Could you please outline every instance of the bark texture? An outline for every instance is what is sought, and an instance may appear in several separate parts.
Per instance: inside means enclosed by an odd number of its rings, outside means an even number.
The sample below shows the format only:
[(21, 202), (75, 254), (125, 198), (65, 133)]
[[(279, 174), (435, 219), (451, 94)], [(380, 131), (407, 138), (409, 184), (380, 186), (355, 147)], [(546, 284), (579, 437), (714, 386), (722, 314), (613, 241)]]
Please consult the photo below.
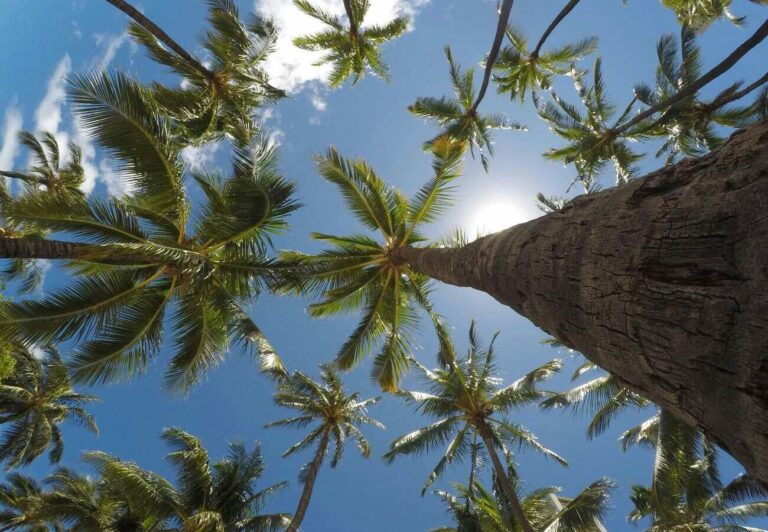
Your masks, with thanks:
[(723, 148), (700, 159), (681, 161), (621, 187), (578, 198), (560, 211), (483, 238), (459, 249), (402, 249), (398, 255), (415, 269), (448, 284), (473, 287), (488, 293), (608, 371), (634, 389), (688, 423), (694, 424), (743, 464), (750, 473), (768, 486), (768, 120), (735, 133)]
[(296, 511), (290, 524), (287, 528), (287, 532), (297, 532), (303, 520), (310, 502), (316, 478), (327, 450), (330, 435), (328, 430), (325, 430), (319, 444), (314, 458), (310, 465), (304, 482), (304, 486)]

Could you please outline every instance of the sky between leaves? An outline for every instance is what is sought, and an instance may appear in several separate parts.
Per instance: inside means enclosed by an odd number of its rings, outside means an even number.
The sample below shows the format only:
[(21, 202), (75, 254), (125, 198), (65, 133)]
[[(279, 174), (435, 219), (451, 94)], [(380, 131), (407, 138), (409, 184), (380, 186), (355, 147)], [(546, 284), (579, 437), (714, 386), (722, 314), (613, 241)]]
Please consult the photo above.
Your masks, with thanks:
[[(476, 67), (488, 50), (496, 23), (495, 0), (372, 0), (370, 23), (385, 22), (402, 13), (414, 17), (410, 31), (383, 51), (391, 67), (392, 83), (366, 77), (357, 85), (330, 92), (323, 86), (328, 67), (312, 67), (315, 57), (290, 45), (291, 38), (317, 30), (314, 21), (300, 14), (287, 0), (238, 1), (242, 11), (252, 10), (272, 16), (282, 36), (267, 65), (274, 85), (288, 90), (292, 97), (261, 113), (281, 151), (281, 164), (286, 176), (297, 182), (303, 208), (291, 218), (291, 230), (275, 242), (278, 247), (311, 251), (319, 249), (308, 237), (310, 231), (347, 234), (351, 222), (335, 189), (317, 176), (310, 158), (333, 144), (346, 156), (365, 157), (385, 180), (411, 194), (429, 177), (429, 157), (421, 152), (421, 142), (433, 136), (435, 129), (410, 115), (405, 108), (418, 97), (449, 95), (447, 68), (442, 49), (449, 43), (461, 64)], [(84, 191), (94, 194), (126, 192), (125, 185), (79, 127), (65, 99), (64, 82), (69, 74), (92, 68), (122, 68), (147, 80), (168, 78), (126, 38), (124, 17), (101, 0), (3, 0), (0, 6), (0, 114), (0, 169), (24, 167), (28, 155), (20, 151), (14, 135), (21, 129), (54, 131), (60, 140), (75, 140), (83, 146), (87, 176)], [(272, 405), (270, 384), (257, 374), (254, 363), (232, 356), (185, 399), (171, 398), (160, 389), (161, 359), (149, 374), (132, 382), (94, 390), (103, 400), (92, 409), (102, 432), (98, 438), (76, 428), (65, 427), (65, 465), (77, 466), (79, 451), (98, 448), (170, 476), (159, 435), (163, 427), (178, 426), (201, 437), (213, 457), (225, 454), (228, 440), (261, 441), (267, 463), (264, 485), (289, 479), (290, 487), (271, 500), (269, 511), (293, 511), (300, 491), (297, 475), (308, 454), (281, 460), (280, 453), (299, 438), (299, 431), (262, 429), (263, 424), (287, 414)], [(310, 531), (419, 531), (450, 522), (435, 495), (419, 496), (420, 487), (438, 457), (404, 458), (387, 467), (380, 457), (392, 439), (425, 423), (395, 398), (387, 397), (370, 412), (387, 426), (387, 431), (368, 430), (374, 453), (368, 462), (349, 452), (336, 470), (321, 470), (304, 528)], [(562, 194), (572, 179), (571, 171), (541, 158), (541, 152), (560, 143), (536, 116), (531, 105), (512, 104), (504, 97), (489, 94), (480, 110), (506, 113), (510, 119), (528, 125), (529, 131), (496, 134), (496, 154), (486, 175), (479, 162), (468, 159), (453, 211), (433, 226), (431, 237), (463, 225), (472, 235), (478, 228), (497, 229), (537, 216), (534, 193)], [(558, 485), (571, 495), (604, 474), (618, 482), (608, 530), (627, 530), (628, 490), (633, 483), (649, 483), (653, 456), (639, 448), (622, 454), (615, 438), (645, 414), (630, 414), (617, 420), (607, 434), (590, 443), (584, 438), (585, 421), (558, 412), (542, 413), (531, 409), (516, 419), (531, 428), (544, 443), (571, 461), (568, 470), (529, 453), (519, 456), (521, 475), (528, 488)], [(608, 90), (620, 107), (629, 100), (634, 82), (653, 82), (656, 42), (662, 33), (679, 31), (672, 14), (653, 0), (601, 0), (582, 3), (550, 39), (553, 45), (597, 34)], [(567, 358), (564, 373), (549, 383), (551, 388), (564, 389), (578, 360), (538, 344), (546, 335), (481, 292), (440, 286), (435, 293), (435, 308), (449, 319), (460, 353), (466, 348), (466, 332), (473, 317), (484, 339), (501, 329), (497, 347), (501, 373), (508, 382), (555, 356)], [(357, 319), (309, 320), (301, 299), (264, 297), (253, 313), (289, 367), (317, 374), (316, 365), (332, 358)], [(185, 46), (197, 53), (195, 38), (203, 32), (204, 7), (195, 0), (145, 1), (136, 5)], [(733, 9), (749, 17), (746, 30), (719, 21), (700, 40), (705, 67), (713, 65), (740, 43), (761, 19), (759, 9), (737, 0)], [(518, 0), (511, 18), (535, 40), (562, 5), (553, 0)], [(743, 60), (724, 81), (705, 90), (708, 95), (739, 79), (750, 80), (763, 72), (768, 55), (764, 44)], [(214, 145), (184, 152), (190, 166), (205, 167), (226, 164), (227, 147)], [(344, 377), (349, 387), (368, 397), (381, 394), (369, 377), (369, 360)], [(436, 343), (430, 328), (423, 327), (417, 358), (433, 366)], [(434, 487), (446, 489), (450, 480), (466, 481), (466, 467), (453, 467)], [(68, 280), (49, 264), (44, 289), (50, 289)], [(340, 0), (313, 0), (316, 4), (338, 14), (344, 13)], [(49, 469), (42, 458), (27, 471), (43, 477)], [(555, 86), (566, 99), (575, 100), (568, 80)], [(659, 165), (650, 149), (642, 168), (649, 170)], [(722, 471), (728, 480), (740, 469), (731, 462)]]

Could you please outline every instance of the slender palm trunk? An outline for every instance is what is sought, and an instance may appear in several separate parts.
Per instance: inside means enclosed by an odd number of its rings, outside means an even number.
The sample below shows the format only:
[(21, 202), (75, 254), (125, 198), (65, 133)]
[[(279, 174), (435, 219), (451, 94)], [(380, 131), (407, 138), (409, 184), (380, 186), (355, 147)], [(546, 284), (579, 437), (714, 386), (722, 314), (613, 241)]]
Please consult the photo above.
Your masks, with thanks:
[(479, 431), (492, 462), (496, 476), (511, 507), (515, 520), (520, 526), (524, 532), (534, 532), (534, 530), (524, 513), (521, 503), (507, 475), (506, 469), (501, 462), (495, 448), (487, 429), (480, 428)]
[(357, 28), (358, 23), (362, 22), (355, 19), (354, 13), (352, 9), (351, 2), (350, 0), (344, 0), (343, 2), (346, 14), (348, 18), (350, 25), (350, 31), (352, 35), (357, 36), (358, 32), (358, 26)]
[(486, 93), (490, 80), (494, 65), (500, 50), (508, 24), (509, 19), (514, 0), (504, 0), (499, 12), (499, 19), (497, 24), (497, 28), (492, 45), (485, 63), (484, 74), (480, 89), (475, 101), (470, 110), (470, 114), (475, 114)]
[(301, 524), (303, 520), (310, 502), (315, 481), (328, 447), (330, 434), (328, 430), (325, 430), (317, 449), (314, 459), (310, 465), (299, 502), (296, 511), (290, 524), (286, 530), (289, 532), (296, 532)]
[(215, 74), (206, 68), (182, 47), (163, 30), (139, 11), (127, 2), (123, 0), (105, 0), (127, 15), (149, 32), (174, 52), (185, 60), (209, 80), (214, 80)]
[(581, 0), (570, 0), (563, 8), (553, 20), (542, 35), (532, 53), (532, 57), (538, 57), (541, 49), (549, 36), (559, 24), (576, 6)]
[(682, 161), (619, 187), (576, 198), (560, 211), (476, 240), (461, 248), (403, 248), (397, 257), (419, 272), (452, 285), (472, 287), (488, 293), (609, 372), (625, 384), (690, 425), (700, 427), (708, 438), (732, 454), (754, 477), (768, 484), (768, 247), (768, 120), (735, 133), (721, 149), (699, 159)]
[(86, 244), (75, 243), (52, 240), (37, 239), (29, 238), (4, 238), (0, 237), (0, 259), (66, 259), (75, 260), (81, 257), (94, 246)]

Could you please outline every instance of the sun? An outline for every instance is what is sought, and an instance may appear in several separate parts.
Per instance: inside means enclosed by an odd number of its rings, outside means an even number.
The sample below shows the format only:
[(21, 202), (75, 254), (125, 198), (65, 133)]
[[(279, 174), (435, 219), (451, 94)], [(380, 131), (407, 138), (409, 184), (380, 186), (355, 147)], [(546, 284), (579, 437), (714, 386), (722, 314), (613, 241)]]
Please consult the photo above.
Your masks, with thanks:
[(475, 237), (497, 232), (527, 220), (531, 218), (526, 211), (511, 202), (492, 202), (482, 204), (472, 215), (469, 222), (466, 227), (466, 234), (471, 240)]

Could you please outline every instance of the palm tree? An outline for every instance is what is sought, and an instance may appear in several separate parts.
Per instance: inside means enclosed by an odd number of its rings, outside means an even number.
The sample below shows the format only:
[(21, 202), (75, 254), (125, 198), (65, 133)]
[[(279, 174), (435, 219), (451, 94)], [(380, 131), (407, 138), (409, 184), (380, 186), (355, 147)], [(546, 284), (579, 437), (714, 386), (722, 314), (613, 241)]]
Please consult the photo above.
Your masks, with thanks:
[[(153, 95), (163, 111), (172, 117), (179, 134), (189, 143), (201, 143), (227, 135), (240, 144), (248, 144), (257, 131), (254, 120), (255, 109), (284, 97), (284, 92), (270, 85), (268, 77), (261, 65), (271, 51), (277, 35), (271, 23), (252, 14), (248, 23), (242, 22), (234, 0), (208, 0), (210, 30), (206, 32), (201, 45), (210, 58), (208, 67), (194, 58), (143, 16), (130, 25), (129, 31), (135, 41), (145, 48), (151, 58), (183, 78), (185, 82), (181, 88), (171, 88), (157, 83), (153, 83)], [(126, 3), (107, 0), (116, 5)], [(135, 8), (128, 13), (134, 17)]]
[(410, 201), (397, 191), (388, 187), (369, 165), (360, 160), (351, 161), (343, 158), (332, 147), (325, 156), (317, 158), (319, 174), (338, 187), (352, 213), (365, 228), (381, 233), (381, 242), (365, 234), (342, 236), (314, 233), (313, 238), (332, 244), (332, 248), (314, 256), (289, 251), (281, 256), (285, 261), (298, 264), (305, 282), (297, 287), (285, 282), (283, 287), (323, 298), (309, 307), (311, 317), (321, 317), (347, 312), (363, 313), (359, 325), (341, 348), (335, 362), (343, 369), (351, 368), (384, 337), (383, 347), (375, 359), (372, 374), (384, 390), (393, 391), (410, 363), (408, 354), (413, 343), (411, 334), (417, 319), (417, 307), (429, 314), (440, 343), (440, 359), (445, 363), (454, 357), (451, 339), (440, 317), (435, 313), (429, 300), (428, 279), (415, 273), (394, 254), (398, 248), (426, 240), (420, 232), (423, 225), (432, 221), (450, 205), (450, 189), (452, 181), (459, 176), (461, 158), (464, 151), (463, 144), (447, 137), (435, 143), (433, 151), (434, 176)]
[(293, 44), (302, 49), (312, 51), (322, 51), (326, 53), (315, 65), (331, 63), (333, 67), (329, 80), (331, 87), (340, 87), (348, 77), (352, 77), (353, 85), (363, 77), (367, 68), (385, 80), (389, 79), (388, 68), (381, 58), (379, 47), (384, 43), (400, 36), (407, 28), (409, 21), (408, 17), (398, 17), (383, 26), (371, 26), (363, 27), (365, 17), (369, 9), (369, 0), (343, 0), (349, 26), (344, 24), (340, 18), (312, 5), (309, 0), (294, 0), (294, 4), (303, 12), (329, 26), (327, 30), (311, 35), (295, 38)]
[(95, 468), (119, 500), (126, 501), (132, 508), (145, 509), (148, 514), (143, 519), (178, 524), (176, 529), (167, 523), (162, 530), (208, 532), (257, 530), (267, 532), (283, 530), (290, 520), (287, 514), (260, 514), (261, 510), (269, 497), (287, 484), (282, 482), (261, 490), (257, 490), (257, 483), (264, 471), (264, 464), (258, 443), (250, 453), (240, 442), (230, 442), (228, 456), (212, 463), (206, 450), (198, 438), (177, 428), (168, 428), (163, 433), (163, 439), (173, 448), (166, 458), (176, 470), (177, 481), (176, 487), (157, 474), (144, 470), (135, 464), (122, 461), (103, 452), (87, 452), (84, 459)]
[[(556, 530), (560, 532), (585, 532), (598, 530), (596, 523), (608, 512), (609, 491), (616, 487), (609, 479), (601, 478), (588, 486), (572, 499), (557, 495), (561, 489), (556, 487), (541, 488), (526, 494), (518, 494), (527, 519), (536, 530)], [(523, 529), (511, 518), (508, 504), (498, 490), (490, 491), (479, 482), (475, 480), (472, 489), (459, 483), (452, 484), (458, 496), (442, 490), (435, 492), (441, 499), (456, 522), (457, 526), (433, 528), (431, 532), (517, 532)], [(519, 487), (515, 481), (515, 488)]]
[[(22, 130), (19, 134), (19, 142), (30, 150), (30, 167), (25, 171), (0, 170), (0, 176), (18, 180), (24, 185), (22, 194), (31, 195), (41, 195), (67, 197), (74, 201), (84, 200), (85, 196), (80, 188), (85, 178), (82, 163), (82, 152), (78, 145), (70, 143), (66, 153), (62, 152), (57, 139), (52, 132), (42, 132), (37, 135)], [(36, 261), (17, 259), (11, 261), (2, 272), (7, 280), (17, 279), (21, 280), (20, 291), (23, 293), (30, 292), (38, 288), (43, 278), (42, 271)], [(0, 229), (0, 237), (27, 238), (41, 238), (46, 234), (42, 228), (27, 223), (15, 224), (3, 219)], [(4, 180), (0, 179), (0, 214), (15, 199), (6, 188)]]
[(27, 223), (70, 237), (67, 241), (24, 238), (0, 238), (0, 258), (43, 258), (67, 261), (78, 281), (34, 301), (0, 303), (0, 332), (14, 342), (37, 344), (74, 338), (82, 339), (70, 361), (75, 381), (93, 384), (132, 376), (144, 370), (159, 351), (166, 323), (173, 331), (174, 356), (165, 375), (167, 387), (185, 391), (221, 359), (231, 339), (257, 348), (265, 371), (282, 374), (282, 365), (267, 341), (245, 312), (244, 305), (254, 300), (265, 283), (275, 275), (275, 264), (267, 256), (271, 236), (286, 227), (286, 216), (298, 207), (292, 197), (294, 186), (277, 173), (275, 149), (265, 140), (234, 150), (232, 178), (207, 173), (192, 176), (205, 197), (194, 205), (186, 188), (186, 172), (180, 155), (181, 147), (147, 90), (123, 74), (89, 74), (72, 79), (70, 93), (84, 125), (107, 152), (134, 189), (128, 197), (105, 199), (90, 197), (86, 203), (59, 196), (27, 195), (4, 206), (4, 215), (15, 223)]
[(471, 68), (462, 73), (460, 65), (454, 60), (450, 48), (446, 46), (445, 51), (449, 64), (451, 82), (455, 97), (451, 98), (420, 97), (408, 110), (415, 115), (437, 123), (443, 130), (434, 138), (424, 143), (424, 150), (433, 150), (438, 140), (448, 137), (467, 144), (474, 157), (474, 148), (478, 150), (483, 168), (488, 171), (488, 157), (493, 155), (491, 131), (495, 129), (510, 129), (525, 130), (524, 126), (511, 122), (502, 114), (495, 114), (484, 116), (478, 113), (475, 106), (475, 93), (473, 83), (473, 72)]
[[(689, 26), (697, 31), (703, 31), (713, 22), (722, 18), (726, 18), (735, 25), (739, 26), (744, 23), (745, 17), (736, 16), (729, 10), (732, 0), (662, 0), (662, 4), (666, 7), (675, 11), (678, 21), (685, 26)], [(765, 4), (767, 0), (749, 0), (757, 4)]]
[(0, 170), (0, 176), (17, 179), (34, 190), (42, 188), (52, 193), (66, 194), (81, 198), (83, 194), (80, 188), (84, 180), (84, 170), (82, 164), (82, 153), (80, 147), (73, 143), (69, 143), (67, 154), (63, 154), (55, 135), (47, 130), (36, 135), (27, 131), (21, 131), (18, 136), (21, 144), (29, 149), (31, 153), (31, 165), (27, 171), (20, 171)]
[(499, 448), (507, 461), (511, 461), (511, 448), (534, 450), (566, 466), (565, 460), (538, 442), (537, 438), (526, 428), (507, 419), (507, 414), (513, 410), (538, 402), (548, 394), (536, 386), (555, 373), (562, 367), (559, 360), (552, 361), (536, 369), (509, 385), (501, 388), (501, 380), (496, 376), (493, 346), (496, 336), (486, 351), (482, 348), (473, 322), (469, 331), (470, 348), (466, 356), (449, 365), (447, 369), (431, 371), (419, 365), (429, 392), (403, 391), (397, 392), (406, 402), (414, 404), (421, 413), (438, 420), (433, 423), (394, 440), (384, 457), (389, 463), (401, 455), (420, 454), (446, 444), (445, 452), (426, 481), (422, 493), (441, 475), (447, 465), (463, 458), (479, 441), (483, 443), (493, 465), (494, 472), (512, 509), (515, 519), (526, 532), (533, 530), (526, 518), (514, 487), (497, 452)]
[(524, 101), (527, 92), (531, 92), (534, 102), (537, 102), (536, 89), (549, 90), (552, 84), (553, 77), (570, 73), (575, 63), (594, 52), (597, 47), (597, 37), (586, 38), (574, 43), (561, 46), (546, 52), (541, 52), (541, 40), (534, 50), (529, 51), (528, 42), (521, 28), (511, 26), (506, 29), (506, 36), (511, 45), (503, 47), (494, 67), (499, 73), (493, 76), (499, 93), (509, 93), (512, 100)]
[(290, 532), (296, 532), (304, 519), (312, 495), (314, 484), (321, 466), (332, 445), (335, 449), (329, 465), (334, 469), (342, 457), (346, 438), (354, 440), (362, 456), (366, 458), (370, 457), (370, 445), (360, 429), (361, 425), (371, 425), (384, 429), (383, 425), (368, 415), (367, 408), (379, 401), (378, 397), (360, 401), (358, 392), (347, 394), (340, 379), (331, 365), (322, 366), (321, 382), (317, 382), (304, 373), (295, 372), (280, 384), (274, 400), (277, 405), (298, 411), (299, 415), (272, 422), (266, 427), (292, 427), (303, 428), (315, 423), (309, 433), (301, 440), (283, 453), (284, 458), (316, 444), (313, 460), (302, 469), (300, 478), (304, 486), (294, 517), (287, 529)]
[(66, 526), (68, 530), (83, 532), (111, 532), (134, 531), (138, 532), (159, 530), (162, 522), (153, 517), (150, 509), (133, 507), (127, 501), (120, 498), (119, 491), (102, 479), (93, 479), (89, 476), (80, 474), (68, 468), (60, 468), (44, 479), (49, 488), (43, 497), (43, 515), (51, 522)]
[(704, 531), (749, 530), (761, 530), (746, 526), (750, 519), (768, 516), (768, 490), (759, 482), (747, 475), (741, 474), (725, 486), (721, 483), (718, 472), (716, 449), (707, 441), (699, 431), (682, 422), (665, 410), (661, 410), (654, 418), (626, 432), (622, 438), (625, 445), (641, 444), (654, 448), (656, 455), (651, 487), (633, 485), (631, 496), (634, 508), (629, 517), (630, 521), (638, 521), (647, 518), (651, 521), (648, 532), (700, 530)]
[(628, 119), (637, 98), (633, 99), (615, 121), (611, 122), (615, 114), (615, 108), (606, 95), (601, 68), (601, 60), (597, 57), (593, 70), (593, 83), (591, 87), (586, 84), (584, 71), (573, 69), (571, 73), (576, 91), (585, 110), (585, 114), (581, 113), (577, 107), (564, 101), (556, 94), (552, 92), (552, 100), (539, 108), (539, 116), (549, 124), (552, 131), (567, 142), (566, 147), (551, 149), (544, 154), (546, 158), (574, 164), (577, 172), (577, 178), (588, 192), (593, 190), (598, 173), (609, 163), (613, 163), (617, 178), (617, 184), (625, 183), (637, 173), (635, 163), (643, 156), (636, 154), (627, 143), (642, 139), (643, 123), (627, 131), (618, 131)]
[(59, 426), (66, 420), (76, 422), (95, 433), (97, 428), (92, 416), (85, 410), (84, 404), (96, 400), (94, 396), (79, 393), (72, 389), (67, 373), (67, 369), (54, 348), (48, 347), (45, 352), (46, 358), (40, 361), (26, 348), (19, 346), (14, 349), (15, 367), (12, 375), (0, 385), (0, 424), (10, 424), (5, 428), (0, 448), (0, 460), (6, 462), (9, 469), (27, 465), (50, 447), (49, 458), (51, 463), (58, 463), (63, 453), (63, 439)]
[(45, 493), (41, 485), (31, 477), (15, 472), (7, 475), (5, 482), (0, 485), (0, 528), (3, 532), (11, 530), (24, 530), (28, 532), (49, 532), (50, 521), (44, 516), (43, 511), (45, 505), (44, 498)]
[[(732, 127), (744, 127), (754, 121), (755, 109), (749, 106), (727, 108), (726, 104), (731, 101), (740, 84), (734, 84), (708, 102), (701, 101), (695, 94), (668, 108), (659, 119), (654, 122), (648, 133), (666, 139), (657, 153), (657, 157), (666, 154), (666, 164), (671, 164), (681, 155), (700, 156), (721, 146), (725, 139), (718, 134), (717, 126)], [(639, 102), (652, 107), (674, 96), (695, 82), (701, 75), (700, 51), (695, 42), (696, 34), (688, 25), (681, 28), (681, 59), (677, 59), (676, 41), (672, 35), (663, 35), (657, 46), (658, 63), (655, 89), (641, 84), (634, 89)]]

